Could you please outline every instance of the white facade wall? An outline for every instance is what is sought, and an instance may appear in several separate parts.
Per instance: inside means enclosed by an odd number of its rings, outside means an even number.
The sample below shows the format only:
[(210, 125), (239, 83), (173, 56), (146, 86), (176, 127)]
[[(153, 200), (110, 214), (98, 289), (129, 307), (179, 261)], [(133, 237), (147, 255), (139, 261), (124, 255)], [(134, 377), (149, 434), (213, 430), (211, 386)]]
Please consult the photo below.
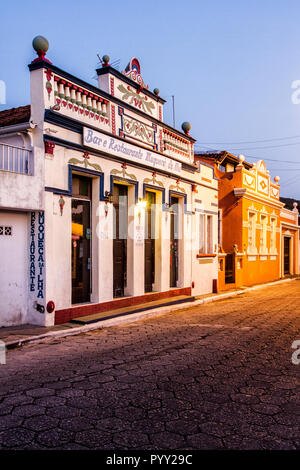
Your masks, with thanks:
[[(83, 132), (74, 129), (74, 122), (97, 129), (120, 142), (118, 130), (122, 128), (122, 116), (116, 103), (107, 103), (107, 117), (102, 123), (87, 115), (75, 110), (74, 104), (54, 92), (56, 88), (55, 78), (60, 74), (54, 69), (50, 75), (45, 67), (31, 70), (31, 117), (33, 124), (25, 144), (33, 151), (35, 173), (31, 176), (0, 172), (0, 208), (25, 212), (8, 215), (14, 222), (18, 249), (14, 250), (15, 262), (10, 264), (8, 254), (4, 262), (6, 267), (5, 276), (1, 272), (1, 285), (6, 286), (15, 278), (19, 293), (15, 304), (10, 300), (12, 296), (8, 288), (5, 292), (5, 307), (0, 314), (0, 325), (28, 323), (35, 323), (49, 326), (55, 323), (55, 312), (48, 313), (46, 307), (50, 300), (55, 302), (56, 311), (72, 308), (72, 281), (71, 276), (72, 256), (71, 239), (72, 225), (70, 183), (71, 174), (69, 168), (75, 173), (90, 177), (92, 181), (91, 224), (91, 304), (113, 300), (113, 205), (100, 199), (106, 191), (111, 191), (111, 177), (122, 178), (128, 185), (128, 196), (129, 204), (127, 254), (127, 285), (124, 296), (144, 296), (144, 252), (145, 211), (137, 206), (134, 181), (138, 183), (138, 199), (144, 199), (144, 185), (150, 185), (156, 194), (155, 281), (153, 287), (154, 292), (170, 291), (170, 212), (167, 206), (170, 194), (177, 194), (180, 208), (179, 223), (180, 227), (178, 288), (191, 288), (192, 295), (200, 295), (212, 292), (212, 281), (217, 278), (217, 234), (218, 216), (217, 181), (214, 177), (212, 168), (201, 164), (198, 169), (193, 168), (193, 154), (191, 142), (181, 134), (171, 137), (177, 146), (177, 137), (187, 148), (186, 154), (168, 148), (164, 153), (170, 159), (187, 165), (180, 170), (167, 173), (159, 168), (146, 166), (128, 158), (126, 169), (122, 156), (106, 154), (83, 146)], [(212, 216), (212, 252), (199, 259), (199, 213)], [(137, 114), (125, 101), (122, 107), (129, 118), (135, 119), (150, 129), (152, 114)], [(164, 123), (155, 123), (157, 151), (162, 149)], [(56, 119), (50, 122), (44, 121), (45, 112), (56, 104), (60, 99), (60, 109), (55, 112)], [(123, 142), (152, 151), (151, 146), (128, 136)], [(109, 74), (98, 80), (105, 92), (111, 92), (111, 78)], [(162, 103), (156, 103), (154, 98), (148, 98), (154, 103), (155, 119), (162, 117)], [(53, 155), (45, 153), (44, 139), (55, 143)], [(10, 253), (13, 240), (5, 240), (4, 248)], [(122, 97), (116, 89), (122, 81), (115, 78), (114, 91)], [(65, 201), (62, 212), (59, 204), (61, 195)], [(37, 311), (37, 305), (44, 308), (44, 312)], [(103, 173), (103, 189), (99, 187)], [(75, 77), (70, 77), (70, 82), (76, 83)], [(11, 143), (20, 138), (14, 135)], [(34, 241), (34, 255), (30, 252)], [(69, 126), (67, 118), (73, 119)], [(88, 159), (83, 155), (88, 151)]]

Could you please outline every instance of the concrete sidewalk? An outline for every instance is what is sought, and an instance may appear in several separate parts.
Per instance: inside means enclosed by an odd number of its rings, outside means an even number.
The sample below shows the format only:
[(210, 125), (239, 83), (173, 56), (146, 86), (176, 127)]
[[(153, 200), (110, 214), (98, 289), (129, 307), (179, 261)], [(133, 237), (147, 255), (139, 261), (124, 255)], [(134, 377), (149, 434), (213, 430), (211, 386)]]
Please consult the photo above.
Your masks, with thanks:
[(169, 313), (180, 310), (184, 310), (188, 308), (206, 303), (218, 301), (270, 286), (300, 279), (298, 278), (290, 278), (268, 283), (247, 287), (227, 292), (216, 294), (210, 294), (197, 297), (194, 301), (176, 305), (157, 308), (137, 313), (133, 313), (113, 318), (82, 326), (79, 326), (74, 323), (69, 323), (48, 327), (44, 327), (33, 325), (25, 325), (0, 328), (0, 340), (4, 342), (7, 349), (12, 349), (26, 344), (43, 341), (49, 339), (62, 338), (67, 336), (76, 335), (90, 331), (116, 325), (137, 321), (147, 317), (153, 317)]

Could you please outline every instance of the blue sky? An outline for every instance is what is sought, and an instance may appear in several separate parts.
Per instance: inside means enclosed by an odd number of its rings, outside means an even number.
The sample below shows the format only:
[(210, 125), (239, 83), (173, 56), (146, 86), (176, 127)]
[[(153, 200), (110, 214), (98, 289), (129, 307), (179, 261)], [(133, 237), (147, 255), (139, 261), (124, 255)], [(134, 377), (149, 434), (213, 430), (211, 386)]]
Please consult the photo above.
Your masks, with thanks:
[(131, 57), (135, 56), (140, 60), (143, 78), (151, 89), (158, 87), (162, 97), (169, 101), (165, 106), (165, 121), (172, 125), (171, 95), (175, 95), (176, 127), (180, 128), (182, 121), (189, 120), (192, 126), (191, 133), (197, 140), (198, 148), (227, 149), (235, 154), (243, 153), (248, 161), (253, 162), (261, 158), (265, 159), (272, 176), (279, 175), (281, 179), (281, 195), (300, 199), (300, 104), (292, 104), (292, 82), (300, 79), (300, 30), (299, 26), (300, 4), (299, 0), (209, 0), (191, 0), (187, 2), (172, 0), (144, 2), (132, 0), (116, 0), (112, 2), (97, 0), (71, 0), (45, 2), (32, 0), (10, 2), (1, 0), (0, 57), (0, 80), (5, 80), (7, 87), (7, 105), (0, 105), (1, 109), (30, 103), (28, 64), (35, 56), (31, 43), (34, 36), (41, 34), (48, 38), (50, 45), (47, 55), (54, 64), (95, 85), (95, 70), (98, 61), (97, 54), (109, 54), (111, 61), (120, 59), (120, 70), (124, 69)]

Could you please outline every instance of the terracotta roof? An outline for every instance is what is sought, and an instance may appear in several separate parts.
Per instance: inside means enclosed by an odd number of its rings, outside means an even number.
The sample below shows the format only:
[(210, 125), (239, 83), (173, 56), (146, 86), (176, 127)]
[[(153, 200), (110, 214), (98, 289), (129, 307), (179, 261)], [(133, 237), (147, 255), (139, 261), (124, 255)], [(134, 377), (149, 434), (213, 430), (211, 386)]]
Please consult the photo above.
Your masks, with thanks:
[(13, 108), (6, 110), (0, 112), (0, 127), (8, 126), (18, 124), (29, 121), (31, 112), (31, 108), (30, 105), (25, 105), (27, 106), (22, 106), (17, 108)]
[[(210, 161), (218, 163), (222, 163), (229, 162), (233, 164), (233, 165), (237, 165), (239, 162), (238, 158), (234, 155), (230, 153), (225, 150), (217, 150), (215, 151), (195, 151), (194, 154), (195, 157), (199, 157), (205, 159), (206, 161)], [(250, 169), (254, 165), (246, 161), (244, 161), (244, 165), (246, 169)]]

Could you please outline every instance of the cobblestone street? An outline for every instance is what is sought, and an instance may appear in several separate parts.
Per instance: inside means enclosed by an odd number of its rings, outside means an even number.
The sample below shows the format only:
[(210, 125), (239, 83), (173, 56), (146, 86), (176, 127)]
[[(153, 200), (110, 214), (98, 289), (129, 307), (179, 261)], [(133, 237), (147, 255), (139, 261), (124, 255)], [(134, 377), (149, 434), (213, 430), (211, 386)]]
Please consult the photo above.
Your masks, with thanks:
[(0, 395), (0, 448), (37, 449), (294, 449), (300, 449), (300, 365), (292, 365), (292, 342), (300, 339), (300, 281), (292, 281), (224, 300), (149, 319), (66, 338), (27, 346), (7, 352), (7, 365), (0, 365), (1, 382)]

